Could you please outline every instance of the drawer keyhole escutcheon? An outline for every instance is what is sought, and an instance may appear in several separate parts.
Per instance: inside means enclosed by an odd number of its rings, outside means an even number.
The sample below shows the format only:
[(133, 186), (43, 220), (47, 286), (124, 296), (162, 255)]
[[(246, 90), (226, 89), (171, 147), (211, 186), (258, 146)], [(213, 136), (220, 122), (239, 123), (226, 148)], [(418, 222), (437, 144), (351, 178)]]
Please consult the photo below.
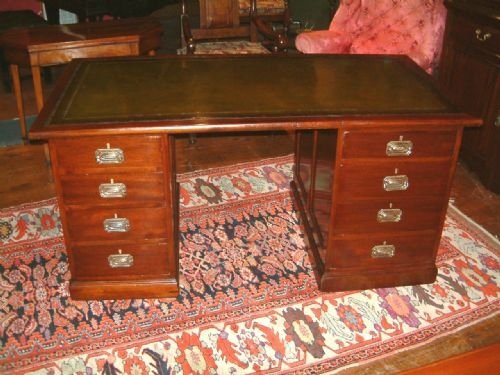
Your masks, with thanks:
[(115, 183), (113, 179), (110, 179), (110, 183), (103, 183), (99, 185), (99, 195), (103, 198), (107, 199), (108, 198), (121, 198), (125, 197), (127, 193), (127, 189), (125, 184), (121, 183)]
[(108, 233), (115, 233), (119, 232), (123, 233), (125, 232), (129, 232), (130, 228), (130, 221), (126, 218), (119, 218), (117, 214), (115, 213), (113, 218), (109, 218), (104, 220), (103, 223), (104, 230)]
[(409, 140), (403, 140), (403, 136), (400, 136), (398, 141), (389, 141), (386, 146), (386, 155), (390, 157), (405, 156), (411, 156), (413, 149), (413, 142)]
[(394, 245), (388, 244), (387, 244), (385, 240), (382, 245), (377, 245), (372, 248), (371, 253), (371, 257), (374, 258), (387, 258), (394, 257), (396, 249)]
[(108, 256), (108, 263), (111, 268), (125, 268), (133, 266), (134, 262), (134, 257), (130, 254), (122, 254), (122, 249), (118, 249), (118, 254), (112, 254)]
[(123, 150), (119, 148), (111, 148), (109, 143), (107, 143), (105, 148), (95, 149), (95, 157), (97, 164), (120, 164), (124, 162), (125, 158)]

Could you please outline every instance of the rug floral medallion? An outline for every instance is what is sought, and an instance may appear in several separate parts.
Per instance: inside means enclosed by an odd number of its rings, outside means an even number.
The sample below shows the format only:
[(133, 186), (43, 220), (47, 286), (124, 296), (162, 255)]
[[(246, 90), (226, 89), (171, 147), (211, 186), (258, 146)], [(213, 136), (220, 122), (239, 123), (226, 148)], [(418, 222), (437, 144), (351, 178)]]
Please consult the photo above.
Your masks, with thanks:
[(73, 301), (68, 293), (69, 271), (56, 199), (0, 210), (0, 374), (272, 374), (334, 372), (421, 345), (499, 313), (500, 307), (500, 244), (454, 208), (449, 209), (437, 261), (439, 273), (434, 284), (339, 293), (322, 293), (318, 291), (313, 271), (304, 243), (304, 237), (289, 189), (293, 160), (289, 156), (177, 176), (180, 183), (180, 275), (181, 293), (177, 299), (147, 299), (92, 301)]

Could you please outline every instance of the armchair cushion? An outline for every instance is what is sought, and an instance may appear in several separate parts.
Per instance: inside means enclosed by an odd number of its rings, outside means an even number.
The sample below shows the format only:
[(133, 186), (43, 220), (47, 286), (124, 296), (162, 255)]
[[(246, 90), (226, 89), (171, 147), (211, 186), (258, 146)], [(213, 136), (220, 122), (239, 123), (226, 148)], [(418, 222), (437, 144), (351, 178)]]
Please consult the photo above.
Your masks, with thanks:
[(338, 10), (331, 22), (329, 30), (303, 33), (296, 37), (296, 48), (300, 51), (306, 53), (344, 53), (367, 54), (406, 54), (430, 74), (438, 61), (443, 36), (446, 11), (442, 0), (342, 0)]

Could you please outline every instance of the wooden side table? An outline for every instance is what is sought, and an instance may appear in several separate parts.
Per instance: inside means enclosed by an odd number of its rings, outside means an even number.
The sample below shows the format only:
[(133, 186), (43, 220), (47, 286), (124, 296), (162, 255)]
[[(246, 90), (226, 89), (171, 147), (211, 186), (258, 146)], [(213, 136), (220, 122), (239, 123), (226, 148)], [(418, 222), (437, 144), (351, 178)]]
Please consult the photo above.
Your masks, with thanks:
[[(45, 25), (48, 23), (42, 17), (29, 10), (10, 10), (8, 11), (0, 11), (0, 35), (1, 35), (9, 30), (22, 27), (31, 27)], [(3, 57), (3, 51), (0, 47), (0, 62), (2, 79), (6, 92), (11, 92), (11, 83), (8, 71), (8, 66)]]
[(27, 67), (31, 69), (33, 81), (37, 110), (40, 111), (44, 103), (40, 67), (57, 65), (67, 63), (74, 58), (79, 58), (131, 56), (146, 54), (153, 55), (160, 45), (162, 31), (162, 27), (159, 21), (153, 18), (136, 18), (90, 23), (84, 23), (68, 25), (55, 25), (9, 30), (0, 37), (0, 45), (4, 51), (4, 57), (10, 68), (23, 140), (27, 140), (27, 135), (23, 101), (19, 73), (19, 67)]

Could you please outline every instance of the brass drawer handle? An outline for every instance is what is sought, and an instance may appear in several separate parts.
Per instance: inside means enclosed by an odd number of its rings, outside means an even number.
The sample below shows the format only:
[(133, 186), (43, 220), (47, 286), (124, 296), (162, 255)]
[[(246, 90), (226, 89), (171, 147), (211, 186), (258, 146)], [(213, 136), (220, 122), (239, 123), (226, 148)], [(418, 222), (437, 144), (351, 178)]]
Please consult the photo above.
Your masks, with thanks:
[(402, 217), (402, 213), (403, 213), (401, 209), (396, 209), (390, 208), (388, 209), (380, 209), (377, 214), (377, 220), (379, 223), (394, 222), (398, 222), (400, 221)]
[(384, 241), (384, 244), (374, 246), (371, 251), (371, 257), (374, 258), (387, 258), (394, 257), (396, 249), (394, 245), (386, 244), (386, 241)]
[(107, 148), (95, 149), (95, 157), (97, 164), (119, 164), (123, 163), (125, 159), (123, 150), (116, 148), (110, 148), (110, 144), (107, 142)]
[(484, 42), (492, 37), (492, 34), (488, 32), (486, 33), (482, 33), (484, 32), (480, 29), (476, 29), (475, 31), (476, 39), (480, 41), (480, 42)]
[(387, 143), (386, 148), (386, 155), (391, 157), (398, 156), (410, 156), (412, 153), (413, 144), (412, 141), (408, 140), (400, 140), (396, 141), (391, 141)]
[(134, 262), (134, 257), (130, 254), (122, 254), (122, 249), (118, 250), (118, 254), (112, 254), (108, 256), (108, 263), (111, 268), (127, 268), (133, 266)]
[(109, 218), (104, 220), (103, 223), (104, 230), (108, 233), (125, 232), (129, 232), (130, 228), (130, 223), (128, 219), (126, 218), (118, 218), (116, 213), (114, 218)]
[(408, 189), (409, 185), (409, 180), (407, 176), (405, 175), (395, 175), (391, 176), (388, 176), (384, 177), (383, 182), (383, 189), (386, 191), (403, 191)]
[(102, 198), (121, 198), (125, 197), (127, 193), (127, 189), (125, 184), (121, 183), (115, 183), (112, 178), (110, 183), (103, 183), (99, 185), (99, 193)]

